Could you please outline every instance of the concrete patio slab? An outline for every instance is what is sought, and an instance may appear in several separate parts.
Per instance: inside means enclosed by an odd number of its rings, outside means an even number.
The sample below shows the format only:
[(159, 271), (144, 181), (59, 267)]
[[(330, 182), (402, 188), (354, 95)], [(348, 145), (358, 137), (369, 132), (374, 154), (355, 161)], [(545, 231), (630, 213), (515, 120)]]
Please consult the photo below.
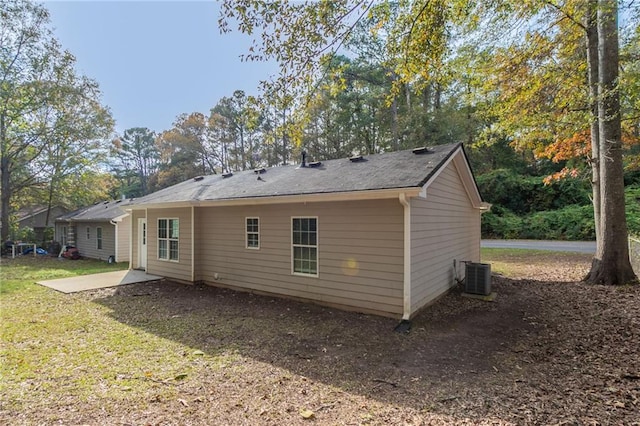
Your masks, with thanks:
[(70, 293), (112, 287), (129, 284), (160, 280), (164, 278), (162, 277), (148, 274), (144, 271), (134, 270), (122, 270), (118, 271), (58, 279), (36, 282), (39, 284), (64, 293)]

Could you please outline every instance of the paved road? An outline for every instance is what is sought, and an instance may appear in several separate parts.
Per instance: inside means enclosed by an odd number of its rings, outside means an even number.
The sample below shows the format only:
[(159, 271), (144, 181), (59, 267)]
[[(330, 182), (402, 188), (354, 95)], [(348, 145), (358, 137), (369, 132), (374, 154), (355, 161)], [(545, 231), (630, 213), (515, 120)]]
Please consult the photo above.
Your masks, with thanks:
[(533, 240), (481, 240), (481, 247), (486, 248), (503, 248), (526, 249), (546, 250), (553, 251), (570, 252), (591, 253), (595, 253), (596, 243), (593, 241), (555, 241)]

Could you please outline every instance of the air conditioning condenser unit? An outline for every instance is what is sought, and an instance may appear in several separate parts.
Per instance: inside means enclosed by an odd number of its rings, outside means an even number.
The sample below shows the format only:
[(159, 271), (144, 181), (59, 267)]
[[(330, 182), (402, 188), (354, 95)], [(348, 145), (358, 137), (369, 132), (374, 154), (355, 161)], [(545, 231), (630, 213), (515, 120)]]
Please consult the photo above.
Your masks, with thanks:
[(486, 296), (491, 294), (491, 264), (481, 263), (467, 262), (465, 270), (465, 292), (469, 294), (474, 294)]

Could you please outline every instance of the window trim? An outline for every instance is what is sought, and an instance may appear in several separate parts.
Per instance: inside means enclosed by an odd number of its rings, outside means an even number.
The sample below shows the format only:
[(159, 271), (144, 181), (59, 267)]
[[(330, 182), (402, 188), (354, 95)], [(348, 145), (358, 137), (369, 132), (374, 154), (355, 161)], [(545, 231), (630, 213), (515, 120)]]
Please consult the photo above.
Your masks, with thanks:
[[(290, 227), (290, 235), (291, 257), (291, 275), (315, 278), (319, 277), (320, 264), (319, 259), (319, 255), (320, 251), (319, 246), (319, 223), (318, 216), (291, 216)], [(316, 225), (316, 244), (312, 246), (313, 245), (304, 245), (298, 244), (294, 245), (293, 240), (293, 224), (295, 219), (315, 219)], [(316, 273), (314, 274), (307, 273), (301, 272), (296, 272), (294, 269), (294, 252), (295, 247), (312, 247), (316, 249)]]
[[(156, 252), (157, 260), (161, 261), (179, 263), (180, 253), (179, 245), (180, 239), (180, 219), (177, 217), (158, 217), (156, 222), (157, 226), (156, 238), (157, 248)], [(177, 221), (178, 225), (178, 238), (169, 238), (170, 221)], [(163, 219), (167, 221), (167, 237), (165, 238), (159, 237), (160, 223)], [(167, 240), (166, 253), (167, 257), (165, 258), (160, 257), (160, 240)], [(176, 259), (171, 259), (171, 241), (177, 241), (177, 255)], [(147, 244), (148, 242), (148, 226), (147, 228)]]
[(103, 248), (103, 240), (102, 227), (96, 227), (96, 247), (98, 250), (102, 250)]
[(91, 235), (90, 232), (91, 228), (92, 227), (88, 226), (86, 228), (86, 234), (87, 240), (90, 240), (91, 239)]
[[(260, 218), (256, 216), (249, 216), (245, 218), (245, 248), (251, 250), (260, 250)], [(255, 219), (257, 222), (257, 232), (249, 231), (248, 228), (248, 220)], [(249, 246), (249, 235), (257, 235), (257, 246)]]

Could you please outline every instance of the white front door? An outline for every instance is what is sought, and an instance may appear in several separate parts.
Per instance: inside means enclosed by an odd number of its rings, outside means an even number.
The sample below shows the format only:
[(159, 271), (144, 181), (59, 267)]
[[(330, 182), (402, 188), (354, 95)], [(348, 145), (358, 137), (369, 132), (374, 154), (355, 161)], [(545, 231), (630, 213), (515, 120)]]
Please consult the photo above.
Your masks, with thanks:
[(147, 222), (146, 218), (139, 218), (138, 221), (138, 269), (146, 270), (147, 264)]

